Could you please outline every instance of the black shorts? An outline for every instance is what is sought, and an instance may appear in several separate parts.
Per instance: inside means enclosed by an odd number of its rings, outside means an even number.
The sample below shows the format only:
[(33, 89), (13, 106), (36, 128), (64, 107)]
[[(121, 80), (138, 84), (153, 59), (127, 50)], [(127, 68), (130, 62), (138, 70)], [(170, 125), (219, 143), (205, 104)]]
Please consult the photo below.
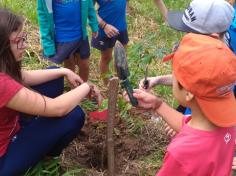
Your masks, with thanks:
[(79, 54), (81, 59), (85, 59), (89, 58), (90, 54), (90, 48), (88, 40), (88, 38), (84, 39), (86, 40), (80, 39), (79, 41), (69, 42), (62, 42), (56, 43), (56, 48), (57, 52), (56, 55), (52, 56), (53, 57), (48, 58), (48, 60), (58, 64), (63, 62), (63, 61), (67, 59), (72, 55), (76, 54), (77, 53)]
[(103, 51), (109, 48), (113, 48), (117, 40), (121, 42), (124, 45), (126, 45), (128, 42), (129, 41), (128, 34), (127, 30), (120, 32), (120, 34), (111, 38), (110, 38), (106, 36), (102, 36), (102, 38), (99, 34), (97, 38), (92, 38), (91, 45), (92, 47), (97, 49), (101, 51)]

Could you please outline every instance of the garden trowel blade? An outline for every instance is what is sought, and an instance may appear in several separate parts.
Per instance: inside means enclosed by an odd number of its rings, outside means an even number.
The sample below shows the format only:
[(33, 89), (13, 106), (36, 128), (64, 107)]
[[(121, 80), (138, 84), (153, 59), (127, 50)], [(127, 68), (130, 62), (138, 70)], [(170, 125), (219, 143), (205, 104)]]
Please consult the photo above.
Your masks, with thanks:
[(125, 49), (122, 44), (118, 41), (117, 41), (114, 47), (114, 54), (115, 62), (115, 66), (117, 73), (118, 76), (120, 80), (124, 80), (128, 78), (129, 74), (129, 71), (126, 57), (126, 53)]

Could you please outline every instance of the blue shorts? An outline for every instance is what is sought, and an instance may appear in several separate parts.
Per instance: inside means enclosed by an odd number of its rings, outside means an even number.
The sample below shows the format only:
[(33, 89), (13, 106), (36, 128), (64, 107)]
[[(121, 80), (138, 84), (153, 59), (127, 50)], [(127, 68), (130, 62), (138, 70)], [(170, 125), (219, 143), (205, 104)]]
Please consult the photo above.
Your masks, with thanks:
[(76, 54), (77, 53), (79, 54), (81, 59), (85, 59), (89, 58), (90, 54), (90, 48), (88, 38), (84, 39), (86, 40), (80, 39), (79, 41), (69, 42), (60, 42), (56, 44), (56, 48), (57, 52), (56, 55), (52, 56), (53, 57), (48, 58), (48, 60), (58, 64), (62, 63), (63, 61), (67, 59), (72, 55)]
[(99, 34), (100, 35), (96, 38), (92, 38), (91, 44), (93, 48), (95, 48), (101, 51), (103, 51), (109, 48), (113, 48), (117, 40), (121, 42), (124, 45), (126, 45), (128, 42), (129, 41), (128, 34), (127, 30), (120, 32), (120, 34), (114, 37), (110, 38), (106, 36), (102, 36)]

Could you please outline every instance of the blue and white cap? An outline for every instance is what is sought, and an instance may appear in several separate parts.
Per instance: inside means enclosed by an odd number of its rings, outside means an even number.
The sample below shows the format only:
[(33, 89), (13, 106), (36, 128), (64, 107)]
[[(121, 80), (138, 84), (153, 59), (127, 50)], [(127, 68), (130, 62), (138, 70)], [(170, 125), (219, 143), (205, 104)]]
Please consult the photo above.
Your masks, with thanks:
[(172, 11), (168, 12), (168, 15), (167, 20), (170, 26), (171, 27), (180, 31), (204, 34), (221, 33), (226, 31), (229, 27), (233, 19), (234, 15), (234, 9), (227, 1), (223, 0), (193, 0), (190, 4), (188, 8), (183, 12), (177, 11)]

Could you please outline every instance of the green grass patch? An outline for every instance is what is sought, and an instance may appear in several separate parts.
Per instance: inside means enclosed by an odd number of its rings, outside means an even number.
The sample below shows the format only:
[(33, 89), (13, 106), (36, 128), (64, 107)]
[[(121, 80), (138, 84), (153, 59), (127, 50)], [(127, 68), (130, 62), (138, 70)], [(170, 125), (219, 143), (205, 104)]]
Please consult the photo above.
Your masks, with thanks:
[(22, 15), (26, 17), (32, 22), (35, 24), (37, 24), (37, 20), (36, 5), (36, 0), (1, 0), (0, 3), (0, 7), (3, 8), (11, 9), (11, 10), (20, 15)]

